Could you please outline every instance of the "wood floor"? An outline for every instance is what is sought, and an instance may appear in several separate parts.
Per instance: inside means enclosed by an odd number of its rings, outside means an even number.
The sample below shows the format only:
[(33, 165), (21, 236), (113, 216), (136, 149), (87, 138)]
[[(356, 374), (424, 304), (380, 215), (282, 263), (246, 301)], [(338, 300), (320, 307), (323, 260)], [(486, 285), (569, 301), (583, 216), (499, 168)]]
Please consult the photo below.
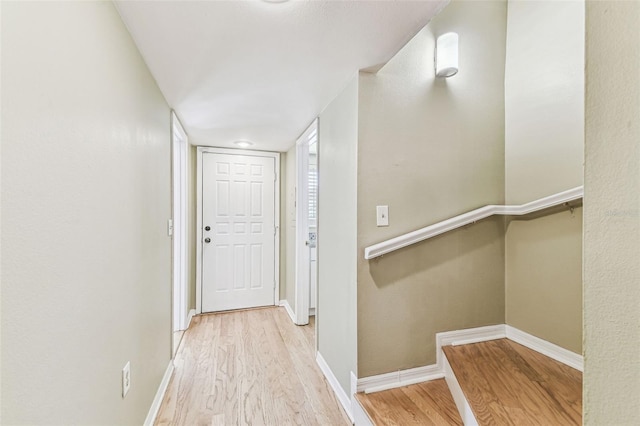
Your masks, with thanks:
[(574, 369), (507, 339), (500, 339), (486, 342), (443, 348), (448, 360), (473, 411), (479, 425), (580, 425), (582, 421), (582, 373)]
[(300, 327), (293, 324), (283, 308), (266, 308), (262, 309), (195, 316), (190, 328), (186, 331), (175, 359), (175, 371), (155, 422), (159, 425), (350, 425), (349, 420), (315, 362), (313, 325)]
[(462, 421), (448, 387), (444, 379), (431, 381), (369, 394), (359, 393), (356, 397), (376, 426), (427, 425), (463, 425)]

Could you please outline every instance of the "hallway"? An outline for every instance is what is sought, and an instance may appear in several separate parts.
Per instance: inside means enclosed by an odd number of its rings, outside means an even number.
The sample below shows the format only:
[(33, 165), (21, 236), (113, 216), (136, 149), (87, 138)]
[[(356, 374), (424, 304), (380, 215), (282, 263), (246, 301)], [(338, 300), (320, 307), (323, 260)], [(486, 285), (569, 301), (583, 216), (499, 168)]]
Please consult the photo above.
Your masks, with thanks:
[(314, 359), (314, 324), (300, 327), (293, 324), (283, 308), (263, 308), (194, 317), (190, 328), (186, 331), (175, 359), (175, 370), (156, 421), (156, 425), (185, 425), (208, 424), (219, 425), (242, 424), (265, 425), (301, 424), (310, 425), (344, 425), (351, 424), (324, 378)]
[[(444, 373), (442, 343), (487, 326), (501, 336), (521, 332), (564, 349), (571, 362), (583, 366), (582, 418), (586, 426), (637, 425), (640, 414), (640, 42), (640, 0), (630, 1), (270, 0), (54, 1), (0, 1), (0, 347), (0, 425), (48, 425), (348, 424), (348, 417), (366, 421), (353, 393), (395, 388)], [(273, 219), (219, 230), (202, 221), (204, 208), (203, 151), (213, 149), (248, 156), (269, 151), (281, 159), (274, 171)], [(172, 334), (203, 309), (203, 246), (240, 231), (275, 237), (274, 256), (258, 256), (258, 246), (229, 245), (227, 260), (218, 255), (215, 283), (243, 282), (264, 272), (253, 288), (273, 288), (273, 298), (246, 306), (270, 306), (257, 310), (201, 315), (193, 320), (174, 361)], [(270, 176), (220, 163), (220, 216), (235, 217), (272, 187)], [(565, 201), (541, 215), (486, 218), (449, 230), (464, 215), (483, 206), (522, 206), (582, 187), (583, 202)], [(292, 322), (306, 323), (306, 265), (307, 243), (315, 239), (303, 222), (316, 221), (316, 302), (321, 310), (313, 327), (296, 327)], [(315, 176), (305, 174), (304, 130), (317, 120), (316, 157)], [(317, 180), (317, 204), (305, 203), (305, 189)], [(364, 255), (380, 244), (395, 249), (373, 259)], [(414, 237), (426, 229), (446, 232), (418, 243)], [(244, 216), (271, 214), (271, 206)]]

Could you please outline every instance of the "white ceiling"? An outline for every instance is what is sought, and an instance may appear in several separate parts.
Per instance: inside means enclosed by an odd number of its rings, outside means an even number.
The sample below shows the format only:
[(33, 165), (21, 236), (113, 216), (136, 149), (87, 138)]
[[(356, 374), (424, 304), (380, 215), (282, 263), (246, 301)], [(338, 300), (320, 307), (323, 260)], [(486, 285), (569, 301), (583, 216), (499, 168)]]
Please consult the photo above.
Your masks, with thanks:
[(343, 88), (356, 71), (386, 62), (442, 9), (449, 0), (427, 1), (295, 1), (272, 3), (259, 0), (203, 1), (117, 1), (116, 6), (170, 106), (175, 109), (188, 133), (192, 144), (227, 147), (234, 147), (233, 140), (251, 140), (254, 144), (253, 149), (284, 151), (293, 145), (295, 140)]

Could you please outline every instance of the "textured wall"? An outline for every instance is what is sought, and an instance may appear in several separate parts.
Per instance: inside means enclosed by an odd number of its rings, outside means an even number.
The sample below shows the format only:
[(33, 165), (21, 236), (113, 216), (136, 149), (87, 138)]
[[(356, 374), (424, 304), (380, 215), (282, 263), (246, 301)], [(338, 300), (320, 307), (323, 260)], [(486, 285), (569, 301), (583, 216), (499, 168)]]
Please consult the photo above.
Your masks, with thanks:
[(318, 350), (329, 366), (345, 392), (350, 396), (350, 372), (357, 373), (356, 320), (356, 231), (358, 226), (356, 212), (358, 128), (358, 78), (353, 78), (346, 87), (327, 107), (321, 114), (319, 120), (319, 149), (318, 252), (318, 312), (316, 319), (318, 338)]
[(640, 2), (587, 2), (586, 85), (586, 109), (584, 275), (584, 336), (585, 358), (584, 391), (584, 424), (589, 425), (636, 425), (640, 416), (640, 304)]
[[(140, 425), (144, 420), (170, 358), (171, 312), (171, 242), (166, 229), (170, 212), (170, 110), (111, 2), (2, 2), (2, 306), (2, 424)], [(127, 361), (131, 362), (132, 389), (124, 400), (121, 395), (121, 371)]]
[[(505, 73), (505, 153), (506, 201), (510, 204), (520, 204), (582, 185), (583, 179), (584, 119), (584, 1), (510, 1), (508, 9), (506, 62)], [(572, 216), (569, 211), (522, 220), (516, 218), (508, 224), (506, 235), (506, 320), (508, 324), (577, 353), (582, 353), (582, 209), (577, 209)]]
[[(504, 64), (507, 3), (499, 1), (489, 2), (452, 2), (376, 74), (360, 73), (358, 170), (358, 376), (363, 377), (435, 363), (435, 332), (504, 323), (503, 219), (487, 220), (370, 261), (363, 260), (363, 250), (367, 246), (488, 204), (502, 204), (504, 200)], [(449, 31), (458, 31), (460, 39), (460, 72), (450, 79), (435, 79), (433, 65), (434, 37)], [(375, 227), (375, 205), (389, 205), (390, 227)]]

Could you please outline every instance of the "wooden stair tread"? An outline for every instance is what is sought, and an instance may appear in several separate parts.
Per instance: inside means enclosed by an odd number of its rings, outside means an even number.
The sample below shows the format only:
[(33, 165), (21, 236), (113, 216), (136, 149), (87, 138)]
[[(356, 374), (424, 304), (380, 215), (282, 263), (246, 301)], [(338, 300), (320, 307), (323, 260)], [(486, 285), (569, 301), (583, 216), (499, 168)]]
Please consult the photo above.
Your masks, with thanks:
[(479, 343), (457, 346), (445, 346), (443, 350), (466, 397), (479, 425), (580, 425), (582, 421), (582, 373), (548, 357), (525, 347), (508, 339), (500, 339)]
[(463, 424), (448, 387), (444, 379), (440, 379), (368, 394), (358, 393), (356, 397), (371, 419), (373, 424), (377, 426), (408, 425), (459, 425)]

